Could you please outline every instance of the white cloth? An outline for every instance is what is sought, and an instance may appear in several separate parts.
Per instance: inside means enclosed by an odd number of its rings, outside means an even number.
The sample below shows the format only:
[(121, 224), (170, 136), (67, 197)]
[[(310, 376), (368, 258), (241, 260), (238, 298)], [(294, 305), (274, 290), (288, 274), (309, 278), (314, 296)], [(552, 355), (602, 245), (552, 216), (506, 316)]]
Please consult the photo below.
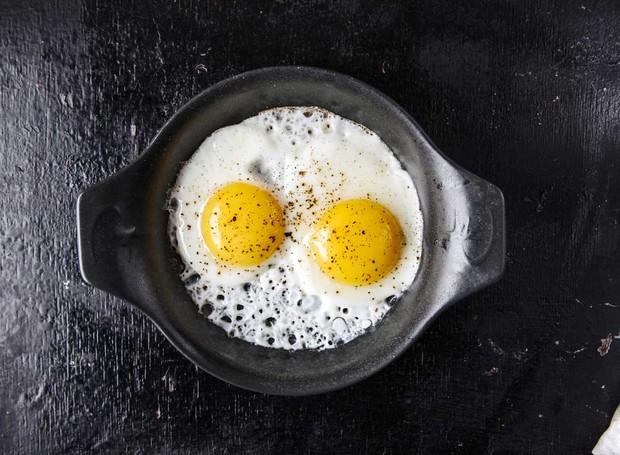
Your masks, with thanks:
[(618, 407), (613, 416), (609, 427), (602, 435), (592, 451), (593, 455), (620, 455), (620, 407)]

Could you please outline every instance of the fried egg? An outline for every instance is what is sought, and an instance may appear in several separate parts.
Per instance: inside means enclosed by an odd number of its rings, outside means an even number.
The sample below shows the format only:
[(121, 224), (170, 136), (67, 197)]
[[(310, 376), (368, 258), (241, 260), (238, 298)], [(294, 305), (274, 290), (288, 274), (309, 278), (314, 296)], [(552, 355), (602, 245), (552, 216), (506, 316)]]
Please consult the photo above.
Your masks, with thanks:
[(411, 178), (378, 135), (361, 125), (318, 107), (285, 107), (267, 110), (238, 124), (221, 128), (208, 137), (182, 168), (171, 191), (169, 200), (171, 241), (186, 266), (180, 278), (203, 315), (230, 335), (261, 346), (290, 349), (327, 349), (351, 341), (377, 323), (414, 280), (420, 263), (423, 222), (416, 190)]

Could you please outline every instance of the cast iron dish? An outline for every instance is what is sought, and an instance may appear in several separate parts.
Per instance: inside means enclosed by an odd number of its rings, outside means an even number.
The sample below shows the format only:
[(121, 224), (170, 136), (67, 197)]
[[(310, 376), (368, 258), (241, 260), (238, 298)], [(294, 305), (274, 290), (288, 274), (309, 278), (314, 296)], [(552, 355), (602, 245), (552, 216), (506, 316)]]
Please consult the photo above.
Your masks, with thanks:
[[(77, 201), (80, 266), (83, 277), (90, 284), (133, 303), (153, 321), (177, 349), (198, 366), (222, 380), (254, 391), (284, 395), (308, 395), (339, 389), (369, 376), (388, 364), (406, 349), (438, 314), (450, 304), (500, 279), (505, 262), (504, 205), (501, 190), (451, 162), (439, 152), (404, 110), (380, 92), (353, 78), (326, 70), (304, 67), (272, 67), (245, 73), (219, 83), (198, 95), (173, 116), (138, 160), (123, 170), (83, 192)], [(339, 348), (322, 351), (289, 351), (264, 348), (227, 336), (223, 330), (203, 318), (178, 277), (180, 261), (170, 243), (167, 233), (168, 213), (165, 209), (168, 190), (174, 183), (183, 161), (190, 157), (207, 136), (219, 128), (238, 123), (264, 109), (288, 105), (319, 106), (366, 126), (378, 134), (397, 156), (416, 184), (424, 219), (424, 240), (421, 266), (412, 286), (372, 331)]]

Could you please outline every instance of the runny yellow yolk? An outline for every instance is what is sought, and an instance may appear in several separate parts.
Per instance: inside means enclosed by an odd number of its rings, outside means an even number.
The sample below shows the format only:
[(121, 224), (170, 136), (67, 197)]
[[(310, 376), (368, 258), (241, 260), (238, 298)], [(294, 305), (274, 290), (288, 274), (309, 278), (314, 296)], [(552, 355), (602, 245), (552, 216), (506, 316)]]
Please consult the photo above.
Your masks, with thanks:
[(366, 199), (352, 199), (335, 204), (319, 219), (311, 234), (309, 245), (312, 253), (321, 270), (335, 281), (352, 285), (367, 285), (377, 282), (391, 272), (399, 261), (404, 241), (402, 229), (398, 221), (390, 211), (380, 204)]
[(251, 266), (260, 264), (272, 255), (281, 243), (284, 236), (284, 222), (282, 208), (276, 199), (268, 192), (263, 189), (253, 185), (239, 182), (230, 184), (218, 190), (208, 201), (204, 206), (201, 218), (201, 230), (203, 238), (209, 249), (216, 258), (228, 264), (240, 266)]

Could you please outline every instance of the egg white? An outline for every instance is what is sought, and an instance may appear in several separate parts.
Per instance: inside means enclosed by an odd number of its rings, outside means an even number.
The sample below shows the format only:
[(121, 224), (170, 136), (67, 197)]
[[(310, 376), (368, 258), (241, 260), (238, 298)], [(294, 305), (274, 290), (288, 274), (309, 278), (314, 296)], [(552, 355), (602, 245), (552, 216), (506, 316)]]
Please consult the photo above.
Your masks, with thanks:
[[(270, 109), (237, 125), (228, 126), (213, 133), (184, 165), (171, 192), (171, 237), (187, 268), (183, 276), (190, 294), (199, 306), (208, 309), (208, 318), (235, 336), (260, 345), (292, 349), (309, 348), (329, 348), (357, 337), (383, 317), (393, 301), (412, 284), (420, 263), (423, 222), (416, 190), (411, 178), (379, 136), (362, 126), (324, 110), (312, 107)], [(352, 286), (336, 282), (322, 272), (312, 257), (307, 242), (315, 223), (326, 210), (340, 200), (366, 198), (380, 203), (390, 210), (399, 221), (403, 229), (405, 244), (398, 265), (380, 281), (366, 286)], [(239, 181), (254, 184), (271, 192), (284, 209), (287, 235), (277, 251), (263, 264), (253, 267), (235, 267), (217, 261), (203, 241), (200, 229), (200, 217), (204, 204), (222, 186)]]

